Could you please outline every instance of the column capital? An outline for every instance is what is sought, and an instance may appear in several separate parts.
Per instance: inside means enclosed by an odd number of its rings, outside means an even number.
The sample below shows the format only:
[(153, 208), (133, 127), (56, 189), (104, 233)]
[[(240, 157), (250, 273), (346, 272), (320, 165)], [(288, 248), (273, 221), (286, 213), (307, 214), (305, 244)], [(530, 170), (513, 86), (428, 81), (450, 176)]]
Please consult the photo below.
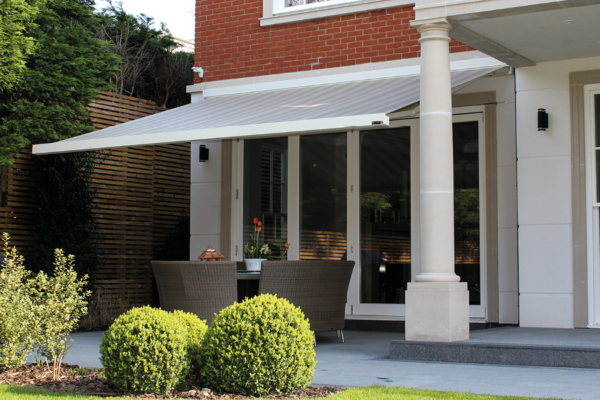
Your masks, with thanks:
[(421, 35), (420, 43), (427, 40), (432, 40), (434, 39), (451, 41), (449, 33), (452, 28), (452, 26), (448, 20), (444, 17), (440, 17), (436, 18), (421, 20), (415, 20), (410, 22), (410, 25), (418, 30)]

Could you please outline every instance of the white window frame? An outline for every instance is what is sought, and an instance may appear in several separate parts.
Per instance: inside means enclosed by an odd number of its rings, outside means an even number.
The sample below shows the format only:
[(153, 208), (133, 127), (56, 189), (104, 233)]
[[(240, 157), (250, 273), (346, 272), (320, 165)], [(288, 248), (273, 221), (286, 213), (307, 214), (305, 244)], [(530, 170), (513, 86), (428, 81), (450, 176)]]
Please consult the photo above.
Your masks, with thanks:
[(469, 305), (471, 322), (483, 322), (487, 321), (487, 206), (487, 188), (486, 161), (485, 157), (486, 153), (486, 139), (484, 106), (468, 106), (453, 109), (453, 123), (468, 122), (477, 121), (479, 126), (479, 141), (478, 145), (479, 149), (479, 211), (480, 219), (479, 223), (480, 235), (480, 305)]
[(595, 95), (600, 95), (600, 84), (584, 85), (585, 144), (586, 184), (587, 253), (588, 277), (588, 328), (600, 328), (600, 289), (597, 288), (600, 284), (600, 202), (596, 201), (597, 186), (596, 175), (596, 153), (594, 144), (595, 122), (595, 118), (594, 99)]
[(291, 7), (284, 7), (284, 0), (263, 0), (263, 18), (260, 19), (260, 26), (269, 26), (327, 17), (347, 14), (351, 14), (414, 4), (414, 0), (410, 1), (404, 0), (333, 0), (310, 4)]
[(335, 5), (350, 3), (355, 3), (364, 0), (326, 0), (314, 3), (300, 5), (288, 7), (284, 6), (287, 0), (274, 0), (274, 14), (286, 13), (300, 11), (308, 10), (330, 6)]
[[(347, 312), (346, 319), (381, 320), (404, 320), (405, 312), (405, 304), (360, 303), (360, 296), (360, 251), (360, 131), (352, 131), (352, 136), (348, 135), (348, 181), (349, 187), (348, 196), (349, 200), (348, 211), (348, 259), (355, 261), (355, 266), (349, 287)], [(411, 160), (411, 280), (412, 282), (418, 273), (419, 237), (418, 224), (413, 223), (419, 219), (419, 147), (418, 143), (419, 139), (420, 119), (407, 119), (405, 120), (390, 121), (389, 128), (396, 128), (409, 127), (411, 144), (410, 152)]]

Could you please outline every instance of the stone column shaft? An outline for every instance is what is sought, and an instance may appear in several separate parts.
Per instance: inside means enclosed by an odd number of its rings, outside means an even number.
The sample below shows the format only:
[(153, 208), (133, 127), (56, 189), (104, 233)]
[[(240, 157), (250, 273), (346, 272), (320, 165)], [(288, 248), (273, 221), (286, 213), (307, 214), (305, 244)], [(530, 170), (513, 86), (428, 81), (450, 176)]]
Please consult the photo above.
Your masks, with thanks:
[(454, 221), (453, 166), (452, 109), (451, 79), (449, 59), (450, 26), (446, 23), (424, 24), (419, 27), (421, 48), (420, 153), (420, 255), (421, 272), (415, 279), (418, 282), (456, 282), (461, 279), (454, 273)]
[(449, 58), (450, 24), (443, 18), (423, 22), (417, 21), (413, 23), (421, 34), (421, 42), (420, 156), (420, 272), (413, 283), (409, 283), (406, 293), (406, 341), (434, 341), (449, 342), (469, 339), (469, 299), (467, 287), (454, 272), (454, 203), (452, 107), (451, 79)]

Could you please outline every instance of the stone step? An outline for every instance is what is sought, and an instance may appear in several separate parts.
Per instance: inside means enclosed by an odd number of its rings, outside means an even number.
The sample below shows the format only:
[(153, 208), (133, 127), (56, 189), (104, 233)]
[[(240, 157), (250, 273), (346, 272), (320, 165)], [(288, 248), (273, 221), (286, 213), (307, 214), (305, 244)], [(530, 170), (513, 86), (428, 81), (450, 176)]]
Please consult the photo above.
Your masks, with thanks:
[(396, 360), (465, 363), (497, 364), (527, 366), (536, 366), (578, 368), (589, 368), (600, 369), (600, 347), (582, 347), (512, 344), (502, 343), (480, 343), (464, 342), (442, 343), (420, 342), (400, 340), (392, 340), (390, 346), (390, 358)]

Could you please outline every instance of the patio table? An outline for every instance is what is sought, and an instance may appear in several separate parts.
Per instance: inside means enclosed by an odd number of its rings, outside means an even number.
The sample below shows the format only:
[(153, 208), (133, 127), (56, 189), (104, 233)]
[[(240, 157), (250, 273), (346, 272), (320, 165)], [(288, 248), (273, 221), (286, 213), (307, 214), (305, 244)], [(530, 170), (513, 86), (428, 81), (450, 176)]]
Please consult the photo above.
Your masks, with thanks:
[(237, 275), (237, 281), (254, 280), (259, 280), (260, 278), (260, 271), (240, 271), (238, 270), (236, 275)]

